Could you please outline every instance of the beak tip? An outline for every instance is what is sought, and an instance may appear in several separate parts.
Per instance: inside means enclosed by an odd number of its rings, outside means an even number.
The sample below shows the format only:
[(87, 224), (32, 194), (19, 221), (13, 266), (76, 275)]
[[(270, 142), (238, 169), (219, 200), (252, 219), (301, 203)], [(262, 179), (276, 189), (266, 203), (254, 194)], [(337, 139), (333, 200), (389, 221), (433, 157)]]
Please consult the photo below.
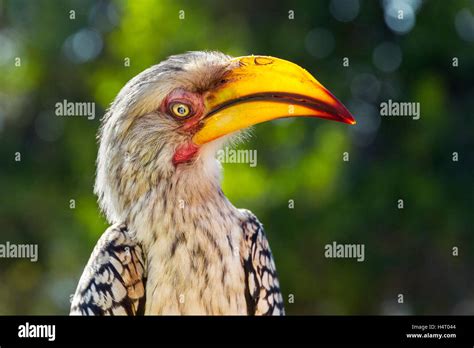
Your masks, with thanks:
[(346, 123), (350, 125), (354, 125), (356, 124), (356, 120), (346, 107), (341, 104), (340, 103), (341, 107), (339, 110), (339, 114), (342, 119), (344, 123)]

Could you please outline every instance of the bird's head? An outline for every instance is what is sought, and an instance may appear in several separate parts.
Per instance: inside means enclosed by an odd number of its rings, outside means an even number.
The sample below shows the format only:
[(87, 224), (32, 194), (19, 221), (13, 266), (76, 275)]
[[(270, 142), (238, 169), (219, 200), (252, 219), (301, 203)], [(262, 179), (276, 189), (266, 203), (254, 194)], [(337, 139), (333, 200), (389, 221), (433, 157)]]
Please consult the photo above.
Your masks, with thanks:
[(295, 64), (281, 59), (263, 56), (249, 56), (234, 58), (215, 52), (190, 52), (185, 54), (173, 56), (141, 73), (129, 81), (120, 92), (104, 117), (100, 135), (100, 144), (95, 191), (108, 218), (113, 222), (124, 220), (132, 207), (149, 196), (151, 191), (164, 183), (171, 185), (184, 185), (183, 189), (192, 192), (207, 181), (214, 182), (219, 180), (219, 165), (214, 155), (224, 142), (248, 127), (269, 120), (286, 117), (316, 117), (354, 124), (354, 120), (347, 109), (307, 71)]

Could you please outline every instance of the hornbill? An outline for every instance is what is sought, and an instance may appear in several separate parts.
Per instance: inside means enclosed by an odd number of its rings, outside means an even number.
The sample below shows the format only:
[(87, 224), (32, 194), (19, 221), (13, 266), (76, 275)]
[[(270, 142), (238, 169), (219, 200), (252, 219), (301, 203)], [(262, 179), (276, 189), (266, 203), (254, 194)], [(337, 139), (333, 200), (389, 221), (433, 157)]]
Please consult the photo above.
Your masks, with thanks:
[(354, 124), (354, 119), (346, 108), (306, 70), (288, 61), (268, 56), (249, 56), (233, 58), (218, 52), (190, 52), (173, 56), (133, 77), (121, 90), (103, 118), (100, 131), (95, 190), (101, 207), (111, 225), (100, 238), (84, 270), (72, 300), (71, 315), (223, 314), (284, 315), (284, 305), (274, 262), (262, 225), (249, 210), (235, 208), (225, 196), (220, 186), (221, 167), (215, 156), (218, 150), (250, 126), (276, 118), (305, 116), (316, 117)]

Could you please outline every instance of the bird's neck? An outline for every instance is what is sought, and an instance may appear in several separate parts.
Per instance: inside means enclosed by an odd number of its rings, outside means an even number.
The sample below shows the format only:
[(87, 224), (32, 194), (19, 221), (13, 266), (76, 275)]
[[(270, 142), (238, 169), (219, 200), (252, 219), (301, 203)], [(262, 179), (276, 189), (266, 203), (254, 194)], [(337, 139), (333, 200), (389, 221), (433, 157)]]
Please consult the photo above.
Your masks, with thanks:
[(169, 235), (170, 239), (175, 235), (183, 234), (183, 238), (194, 238), (196, 233), (211, 233), (213, 239), (226, 238), (229, 231), (225, 226), (228, 222), (239, 223), (241, 213), (229, 201), (223, 193), (220, 184), (220, 167), (200, 168), (183, 166), (165, 180), (160, 181), (137, 201), (130, 210), (126, 222), (136, 234), (138, 239), (146, 248), (154, 244), (156, 240)]
[(244, 291), (244, 273), (242, 268), (240, 251), (243, 247), (242, 226), (244, 215), (231, 204), (223, 194), (217, 178), (204, 177), (190, 172), (183, 171), (171, 179), (159, 185), (148, 193), (141, 204), (137, 205), (129, 223), (130, 230), (135, 232), (137, 239), (143, 246), (147, 265), (147, 300), (146, 313), (183, 314), (212, 314), (225, 313), (246, 314), (246, 305)]

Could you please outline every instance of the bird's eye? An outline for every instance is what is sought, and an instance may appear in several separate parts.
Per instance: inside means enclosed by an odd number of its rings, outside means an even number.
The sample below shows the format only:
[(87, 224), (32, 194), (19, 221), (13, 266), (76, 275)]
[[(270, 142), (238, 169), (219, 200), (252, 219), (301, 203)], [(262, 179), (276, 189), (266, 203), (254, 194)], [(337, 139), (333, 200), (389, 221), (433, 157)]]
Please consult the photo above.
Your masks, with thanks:
[(187, 105), (182, 103), (175, 103), (171, 105), (171, 108), (170, 108), (174, 116), (178, 117), (179, 118), (183, 118), (189, 116), (191, 112), (191, 108)]

